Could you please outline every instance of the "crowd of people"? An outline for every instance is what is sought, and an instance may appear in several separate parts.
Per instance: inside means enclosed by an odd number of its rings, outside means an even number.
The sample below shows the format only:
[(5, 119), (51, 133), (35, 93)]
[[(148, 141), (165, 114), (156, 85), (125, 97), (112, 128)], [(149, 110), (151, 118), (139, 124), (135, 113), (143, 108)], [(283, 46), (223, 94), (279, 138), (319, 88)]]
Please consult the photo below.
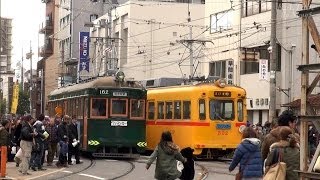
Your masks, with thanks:
[(55, 156), (58, 160), (55, 165), (58, 167), (68, 167), (68, 165), (72, 165), (72, 156), (75, 156), (76, 164), (82, 163), (80, 160), (79, 138), (78, 127), (76, 116), (71, 117), (67, 115), (63, 116), (63, 118), (58, 115), (51, 117), (40, 114), (37, 120), (30, 115), (23, 116), (15, 119), (2, 119), (0, 127), (0, 146), (8, 146), (8, 161), (15, 161), (18, 168), (18, 171), (24, 175), (31, 175), (27, 170), (42, 171), (47, 170), (43, 167), (45, 162), (47, 166), (52, 166)]
[[(232, 161), (229, 166), (229, 172), (233, 171), (239, 164), (239, 172), (236, 176), (236, 179), (249, 180), (262, 180), (271, 167), (280, 162), (286, 163), (286, 169), (284, 173), (285, 180), (298, 180), (299, 178), (298, 173), (294, 170), (299, 170), (300, 161), (299, 142), (300, 138), (297, 129), (297, 120), (292, 111), (286, 110), (279, 116), (275, 125), (267, 122), (264, 127), (259, 124), (255, 125), (248, 123), (242, 134), (242, 140), (235, 151)], [(181, 179), (188, 180), (194, 178), (194, 163), (192, 159), (192, 153), (188, 148), (183, 149), (180, 151), (178, 146), (174, 144), (170, 132), (163, 132), (159, 143), (150, 157), (146, 165), (147, 170), (156, 159), (155, 178), (160, 180)], [(309, 131), (309, 140), (310, 158), (311, 158), (319, 142), (319, 134), (314, 129), (314, 127), (310, 126)], [(180, 171), (177, 167), (176, 161), (181, 161), (186, 169)], [(186, 151), (191, 152), (191, 157), (188, 153), (183, 153)]]

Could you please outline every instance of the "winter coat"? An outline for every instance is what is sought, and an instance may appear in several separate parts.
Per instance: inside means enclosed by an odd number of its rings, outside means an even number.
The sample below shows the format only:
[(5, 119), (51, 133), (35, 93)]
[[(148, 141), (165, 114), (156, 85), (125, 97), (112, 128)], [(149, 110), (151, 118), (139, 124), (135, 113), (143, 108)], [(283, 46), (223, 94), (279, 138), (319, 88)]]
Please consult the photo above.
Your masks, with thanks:
[(272, 144), (279, 141), (280, 139), (279, 135), (280, 133), (281, 126), (279, 126), (274, 129), (270, 131), (270, 133), (266, 135), (262, 143), (261, 149), (262, 155), (263, 162), (266, 159), (269, 153), (269, 149)]
[(61, 141), (59, 142), (60, 148), (60, 154), (63, 154), (61, 155), (66, 156), (68, 152), (68, 143), (63, 141)]
[(20, 140), (22, 139), (20, 139), (22, 127), (22, 126), (21, 122), (22, 123), (21, 121), (16, 127), (15, 131), (14, 132), (14, 141), (19, 147), (20, 145)]
[(5, 127), (4, 127), (0, 125), (0, 146), (8, 146), (9, 144), (9, 134)]
[(42, 122), (38, 120), (33, 124), (34, 129), (37, 133), (37, 135), (35, 137), (35, 142), (37, 143), (44, 144), (44, 142), (45, 136), (43, 134), (45, 130), (45, 128)]
[(28, 122), (24, 122), (22, 125), (21, 134), (21, 140), (32, 142), (33, 140), (33, 135), (30, 133), (33, 133), (33, 128)]
[(300, 154), (299, 150), (298, 145), (295, 147), (291, 147), (289, 146), (289, 142), (280, 140), (282, 141), (280, 141), (275, 143), (270, 146), (270, 153), (267, 158), (265, 165), (266, 167), (269, 166), (269, 167), (277, 162), (278, 162), (278, 154), (279, 152), (283, 152), (282, 162), (286, 162), (286, 180), (298, 180), (299, 178), (298, 173), (293, 171), (295, 170), (299, 170), (300, 160)]
[(55, 125), (53, 125), (53, 126), (49, 124), (46, 128), (47, 133), (49, 134), (48, 141), (48, 142), (53, 143), (58, 143), (58, 139), (57, 135), (58, 131), (58, 127)]
[(58, 127), (57, 136), (58, 134), (58, 140), (59, 142), (64, 140), (63, 139), (64, 136), (69, 137), (68, 135), (69, 133), (68, 134), (69, 130), (68, 132), (68, 126), (66, 122), (62, 122)]
[(171, 142), (161, 142), (155, 149), (147, 163), (150, 166), (156, 158), (155, 178), (159, 180), (173, 180), (178, 178), (181, 176), (181, 172), (177, 170), (177, 160), (182, 162), (186, 162), (186, 159), (180, 154), (179, 149), (176, 145)]
[(68, 126), (69, 143), (72, 143), (74, 139), (79, 140), (78, 137), (77, 125), (72, 123), (71, 122)]
[(232, 161), (229, 167), (229, 171), (233, 171), (235, 169), (239, 162), (240, 162), (240, 170), (242, 171), (243, 177), (243, 178), (247, 178), (262, 177), (263, 175), (263, 162), (261, 157), (260, 144), (260, 140), (256, 138), (245, 138), (247, 139), (243, 139), (241, 143), (240, 143), (235, 151), (235, 153)]
[[(271, 130), (269, 134), (265, 136), (264, 140), (263, 141), (261, 149), (262, 151), (262, 156), (263, 162), (266, 159), (270, 151), (270, 147), (272, 144), (280, 141), (280, 129), (283, 127), (287, 127), (285, 126), (279, 126), (272, 130)], [(293, 130), (292, 130), (296, 138), (296, 141), (299, 142), (300, 138), (298, 134)]]

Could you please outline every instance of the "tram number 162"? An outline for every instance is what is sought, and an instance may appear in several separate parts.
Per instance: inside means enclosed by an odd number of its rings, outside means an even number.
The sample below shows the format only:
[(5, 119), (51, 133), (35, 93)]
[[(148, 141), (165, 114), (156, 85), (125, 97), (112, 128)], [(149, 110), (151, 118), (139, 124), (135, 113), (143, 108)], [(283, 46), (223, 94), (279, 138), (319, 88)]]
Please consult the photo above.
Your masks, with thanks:
[(217, 131), (218, 135), (228, 135), (228, 131), (219, 130)]

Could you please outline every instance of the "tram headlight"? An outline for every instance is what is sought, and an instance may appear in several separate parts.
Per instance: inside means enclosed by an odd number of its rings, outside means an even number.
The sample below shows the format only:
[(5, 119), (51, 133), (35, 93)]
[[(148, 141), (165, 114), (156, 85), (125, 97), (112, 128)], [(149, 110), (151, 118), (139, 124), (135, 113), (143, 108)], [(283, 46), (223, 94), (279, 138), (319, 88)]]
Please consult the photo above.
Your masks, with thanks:
[(239, 128), (239, 132), (242, 133), (243, 133), (243, 132), (246, 127), (246, 125), (241, 125)]

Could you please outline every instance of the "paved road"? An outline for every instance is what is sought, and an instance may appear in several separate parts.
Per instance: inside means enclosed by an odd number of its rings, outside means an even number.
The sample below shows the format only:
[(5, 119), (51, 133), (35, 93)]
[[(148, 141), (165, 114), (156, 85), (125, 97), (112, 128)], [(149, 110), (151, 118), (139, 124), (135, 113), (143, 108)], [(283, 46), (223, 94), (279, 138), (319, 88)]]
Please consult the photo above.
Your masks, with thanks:
[[(145, 170), (145, 164), (148, 157), (142, 157), (139, 159), (130, 161), (122, 160), (117, 160), (97, 159), (92, 161), (88, 159), (82, 159), (83, 163), (84, 164), (72, 165), (67, 168), (63, 168), (59, 169), (55, 167), (48, 168), (48, 170), (44, 172), (30, 172), (34, 175), (26, 177), (15, 177), (14, 179), (55, 180), (55, 179), (62, 180), (105, 180), (109, 179), (132, 180), (150, 180), (154, 179), (154, 175), (155, 165), (152, 165), (149, 170)], [(208, 170), (208, 175), (206, 179), (209, 180), (221, 179), (225, 180), (234, 179), (234, 174), (237, 172), (229, 173), (228, 170), (228, 162), (198, 161), (200, 162), (196, 162), (202, 166), (196, 165), (196, 175), (195, 179), (198, 180), (202, 174), (204, 170), (200, 167), (203, 166)]]

